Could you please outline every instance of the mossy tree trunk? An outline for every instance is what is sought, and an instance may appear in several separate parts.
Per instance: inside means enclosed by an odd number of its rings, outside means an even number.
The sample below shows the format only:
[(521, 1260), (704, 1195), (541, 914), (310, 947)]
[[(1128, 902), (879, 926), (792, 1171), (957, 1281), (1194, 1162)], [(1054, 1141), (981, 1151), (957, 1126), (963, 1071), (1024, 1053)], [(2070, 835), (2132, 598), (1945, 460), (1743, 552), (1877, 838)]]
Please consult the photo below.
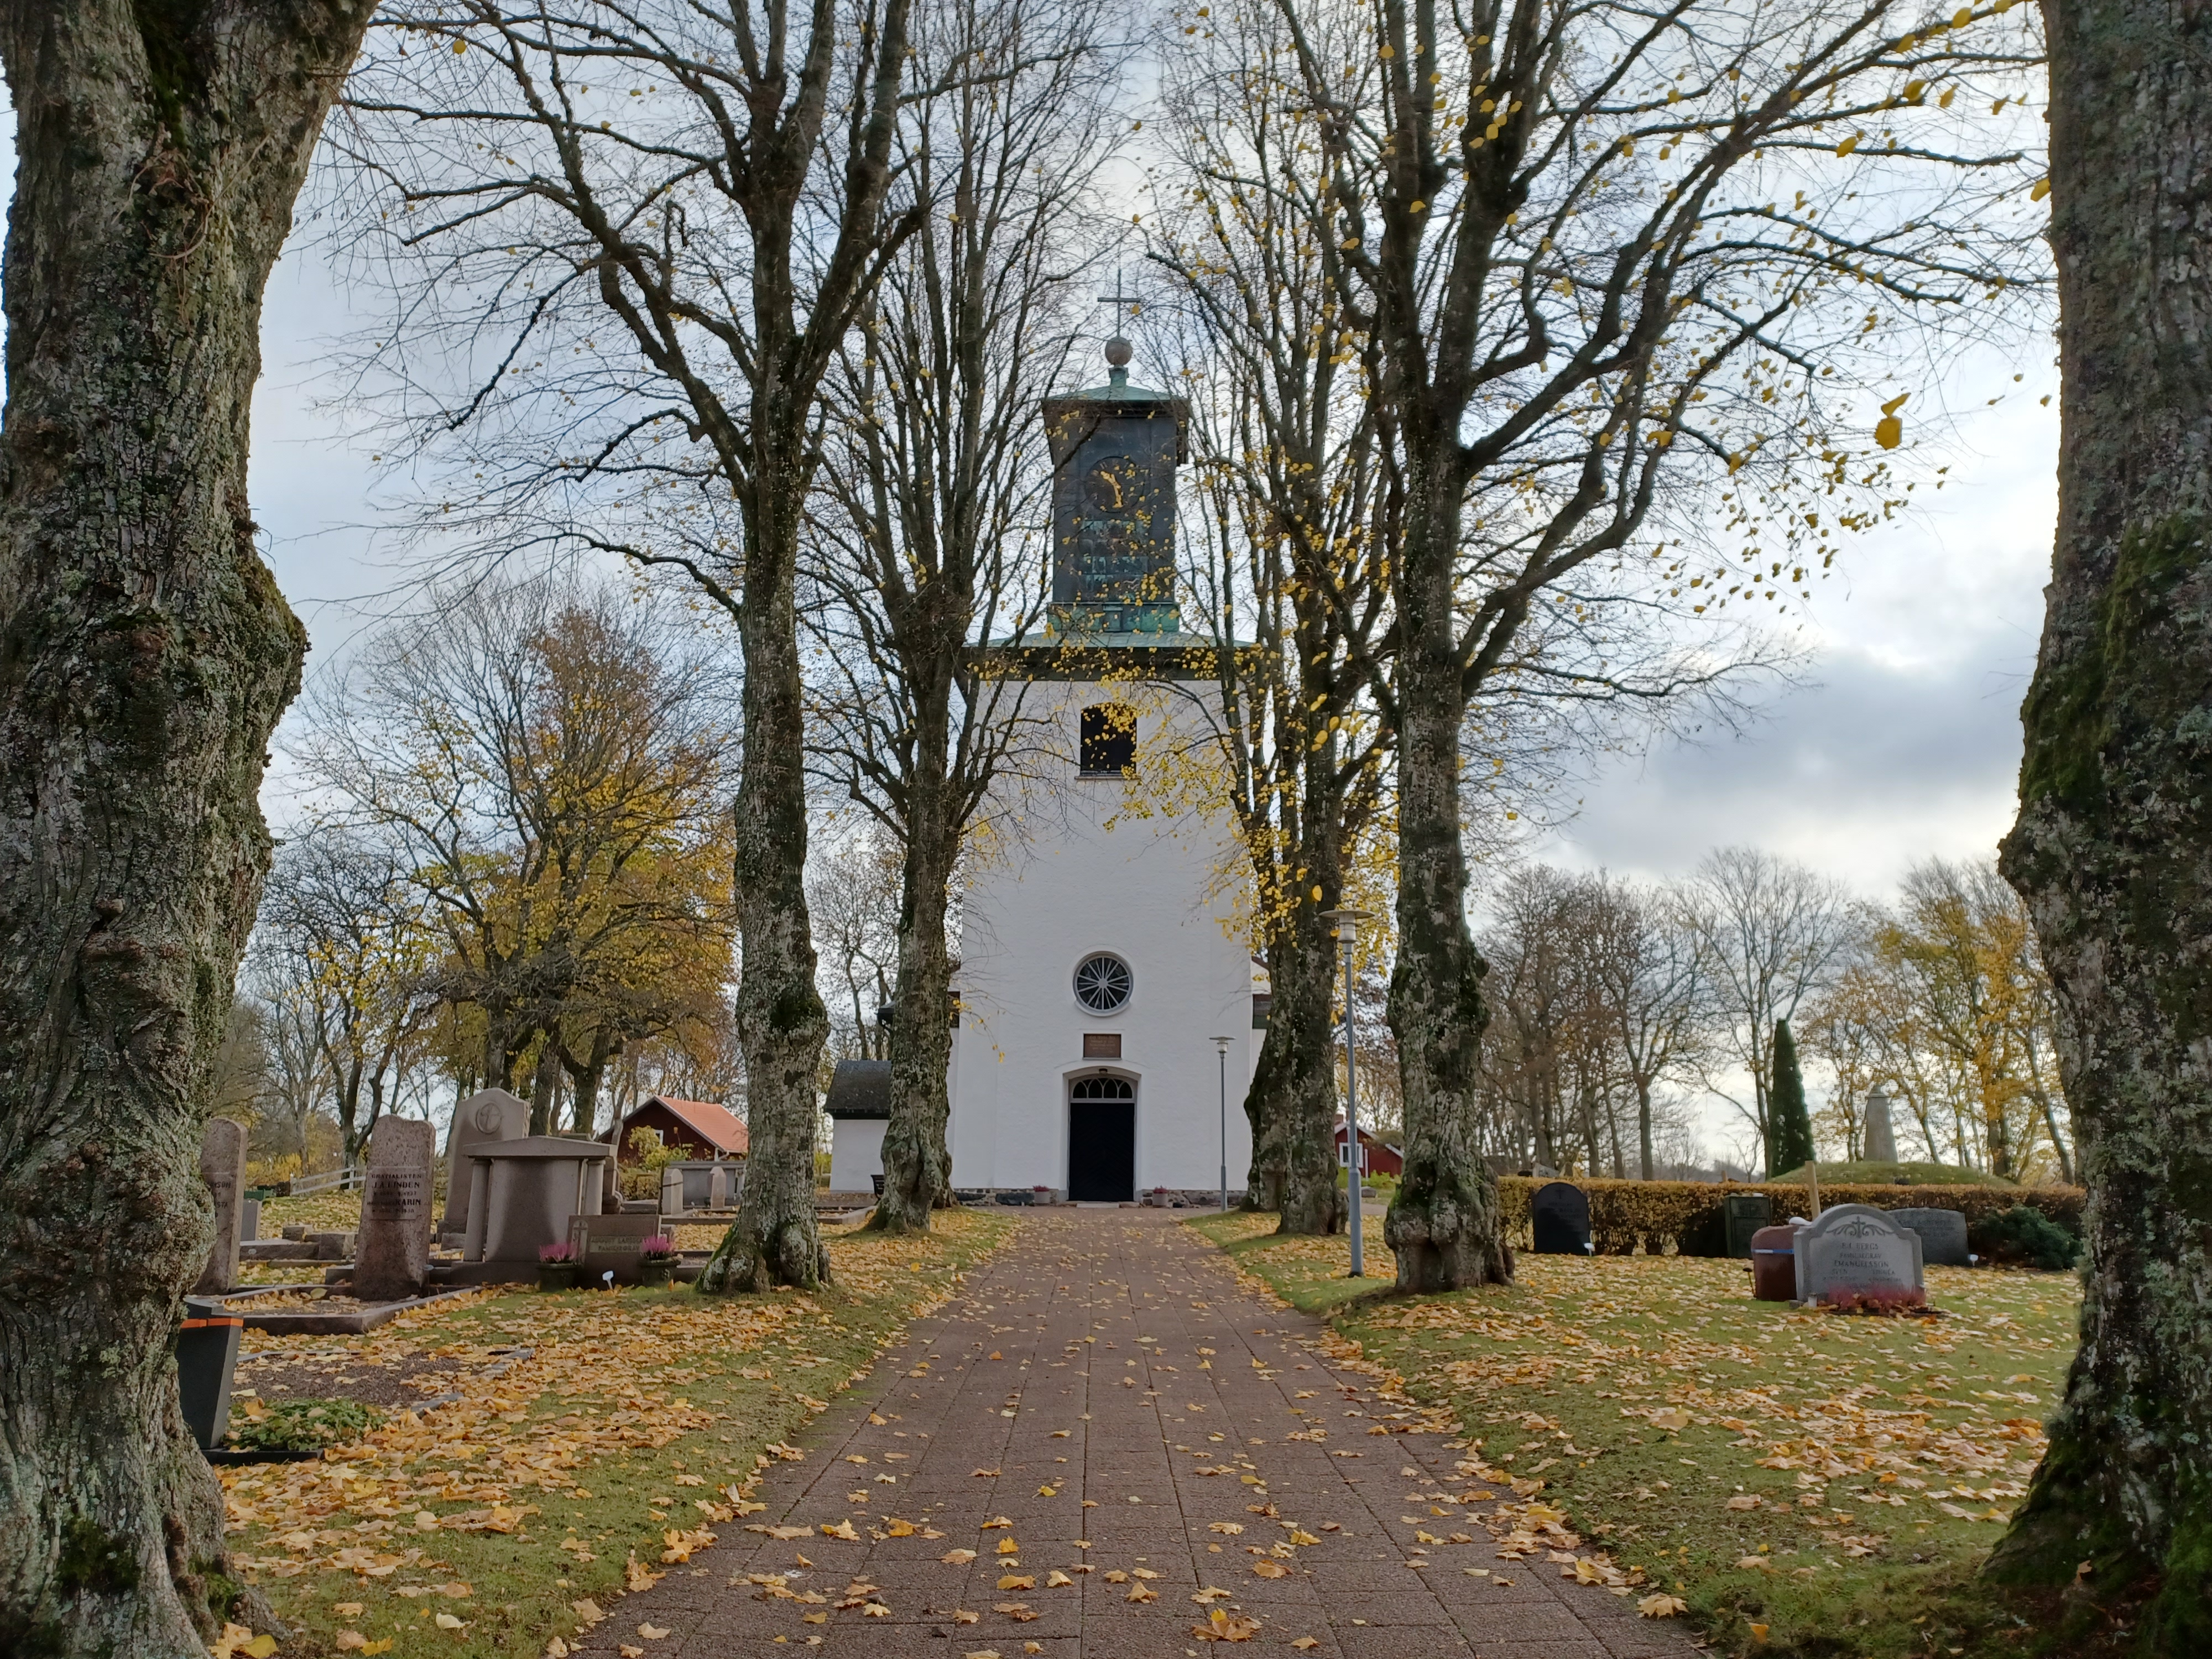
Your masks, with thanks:
[(1267, 1026), (1245, 1103), (1254, 1146), (1247, 1206), (1277, 1212), (1280, 1234), (1327, 1235), (1341, 1231), (1349, 1218), (1346, 1194), (1340, 1190), (1334, 1130), (1339, 1103), (1334, 1063), (1336, 1035), (1333, 1015), (1340, 958), (1323, 911), (1341, 903), (1345, 801), (1336, 742), (1331, 738), (1304, 757), (1301, 808), (1287, 854), (1297, 872), (1292, 903), (1285, 908), (1268, 945), (1270, 999)]
[(1427, 460), (1451, 446), (1433, 433), (1428, 444), (1407, 446), (1416, 459), (1409, 472), (1410, 513), (1400, 582), (1398, 954), (1389, 991), (1389, 1021), (1400, 1051), (1404, 1168), (1385, 1221), (1385, 1240), (1396, 1255), (1398, 1288), (1427, 1292), (1504, 1280), (1510, 1271), (1501, 1234), (1497, 1184), (1476, 1148), (1474, 1089), (1480, 1037), (1487, 1019), (1480, 989), (1486, 967), (1476, 950), (1466, 919), (1467, 869), (1462, 842), (1459, 743), (1465, 680), (1452, 588), (1462, 473)]
[(19, 119), (5, 269), (8, 401), (0, 441), (0, 1652), (197, 1656), (223, 1616), (266, 1619), (226, 1556), (220, 1489), (181, 1420), (171, 1344), (183, 1295), (207, 1259), (210, 1215), (197, 1161), (211, 1070), (270, 846), (257, 804), (270, 732), (297, 686), (305, 636), (257, 555), (246, 495), (248, 427), (262, 295), (325, 112), (356, 49), (370, 8), (330, 0), (9, 0), (0, 7), (0, 55)]
[(734, 890), (743, 958), (735, 1018), (746, 1069), (748, 1158), (739, 1213), (696, 1281), (702, 1291), (766, 1291), (781, 1283), (813, 1289), (830, 1275), (814, 1207), (817, 1086), (829, 1018), (814, 982), (817, 963), (803, 886), (808, 833), (804, 755), (805, 728), (794, 594), (800, 511), (812, 469), (804, 410), (812, 399), (811, 386), (799, 397), (781, 394), (774, 414), (756, 422), (757, 491), (745, 520), (747, 565), (739, 629), (744, 659), (743, 773), (735, 805)]
[(951, 668), (960, 642), (955, 635), (943, 658), (941, 675), (921, 690), (916, 765), (906, 787), (907, 814), (898, 942), (899, 973), (890, 1042), (890, 1115), (881, 1152), (885, 1177), (872, 1225), (901, 1234), (927, 1231), (932, 1211), (951, 1197), (951, 1159), (947, 1144), (951, 962), (945, 938), (948, 897), (959, 832), (948, 769)]
[(2055, 565), (2037, 672), (2025, 705), (2020, 819), (2002, 848), (2002, 871), (2028, 902), (2057, 995), (2059, 1060), (2088, 1199), (2082, 1337), (2044, 1460), (1988, 1571), (2000, 1581), (2062, 1587), (2077, 1582), (2094, 1601), (2137, 1582), (2159, 1587), (2142, 1624), (2139, 1651), (2175, 1656), (2212, 1651), (2212, 10), (2118, 0), (2046, 5), (2052, 68), (2052, 204), (2062, 317), (2062, 429)]

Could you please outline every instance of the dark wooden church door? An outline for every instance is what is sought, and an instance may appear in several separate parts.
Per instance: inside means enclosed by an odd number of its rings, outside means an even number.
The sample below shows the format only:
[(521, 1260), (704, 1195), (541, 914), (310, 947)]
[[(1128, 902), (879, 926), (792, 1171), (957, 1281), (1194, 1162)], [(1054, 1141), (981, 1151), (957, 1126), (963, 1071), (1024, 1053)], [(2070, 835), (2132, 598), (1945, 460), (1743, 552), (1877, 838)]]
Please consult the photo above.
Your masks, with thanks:
[(1077, 1081), (1070, 1094), (1068, 1196), (1072, 1201), (1127, 1201), (1134, 1197), (1134, 1107), (1133, 1086), (1125, 1079), (1095, 1077)]

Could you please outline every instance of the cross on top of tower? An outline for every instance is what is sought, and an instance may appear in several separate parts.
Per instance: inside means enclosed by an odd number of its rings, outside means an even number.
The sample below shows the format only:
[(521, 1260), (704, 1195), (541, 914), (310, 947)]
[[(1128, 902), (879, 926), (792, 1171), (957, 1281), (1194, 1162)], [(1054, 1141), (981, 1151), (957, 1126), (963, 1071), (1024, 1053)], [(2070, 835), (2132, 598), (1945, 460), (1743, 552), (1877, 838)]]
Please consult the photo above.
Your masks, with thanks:
[(1097, 304), (1114, 306), (1117, 325), (1115, 332), (1106, 343), (1104, 352), (1110, 368), (1109, 381), (1116, 388), (1127, 384), (1127, 367), (1133, 356), (1133, 344), (1119, 331), (1118, 319), (1126, 312), (1133, 315), (1139, 308), (1135, 296), (1124, 294), (1121, 274), (1117, 268), (1115, 289), (1112, 295), (1097, 296)]
[(1097, 303), (1115, 306), (1119, 313), (1120, 308), (1133, 307), (1137, 297), (1122, 293), (1122, 274), (1117, 268), (1115, 289), (1113, 295), (1098, 296)]

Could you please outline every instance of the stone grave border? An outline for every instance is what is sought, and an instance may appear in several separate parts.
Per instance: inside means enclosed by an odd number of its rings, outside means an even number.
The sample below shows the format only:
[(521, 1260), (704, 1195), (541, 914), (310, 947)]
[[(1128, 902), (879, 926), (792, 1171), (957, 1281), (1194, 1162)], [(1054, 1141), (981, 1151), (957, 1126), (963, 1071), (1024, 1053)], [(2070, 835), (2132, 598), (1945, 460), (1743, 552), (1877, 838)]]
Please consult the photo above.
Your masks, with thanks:
[[(353, 1313), (320, 1313), (289, 1309), (256, 1312), (246, 1307), (238, 1308), (246, 1328), (274, 1335), (362, 1335), (405, 1312), (475, 1292), (483, 1286), (471, 1285), (429, 1292), (418, 1297), (374, 1305)], [(230, 1304), (273, 1294), (305, 1292), (328, 1289), (323, 1283), (258, 1286), (206, 1299)]]

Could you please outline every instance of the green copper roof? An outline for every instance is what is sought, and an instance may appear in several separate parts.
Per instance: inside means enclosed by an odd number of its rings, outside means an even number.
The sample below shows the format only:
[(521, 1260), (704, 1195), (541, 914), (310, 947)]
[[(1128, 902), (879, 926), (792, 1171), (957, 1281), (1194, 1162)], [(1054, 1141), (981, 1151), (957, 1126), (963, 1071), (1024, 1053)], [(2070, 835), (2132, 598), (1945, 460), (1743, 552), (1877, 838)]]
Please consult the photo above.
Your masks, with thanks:
[(1104, 401), (1147, 401), (1166, 403), (1176, 401), (1170, 393), (1129, 385), (1127, 368), (1115, 367), (1109, 369), (1109, 385), (1084, 389), (1068, 395), (1074, 399)]

